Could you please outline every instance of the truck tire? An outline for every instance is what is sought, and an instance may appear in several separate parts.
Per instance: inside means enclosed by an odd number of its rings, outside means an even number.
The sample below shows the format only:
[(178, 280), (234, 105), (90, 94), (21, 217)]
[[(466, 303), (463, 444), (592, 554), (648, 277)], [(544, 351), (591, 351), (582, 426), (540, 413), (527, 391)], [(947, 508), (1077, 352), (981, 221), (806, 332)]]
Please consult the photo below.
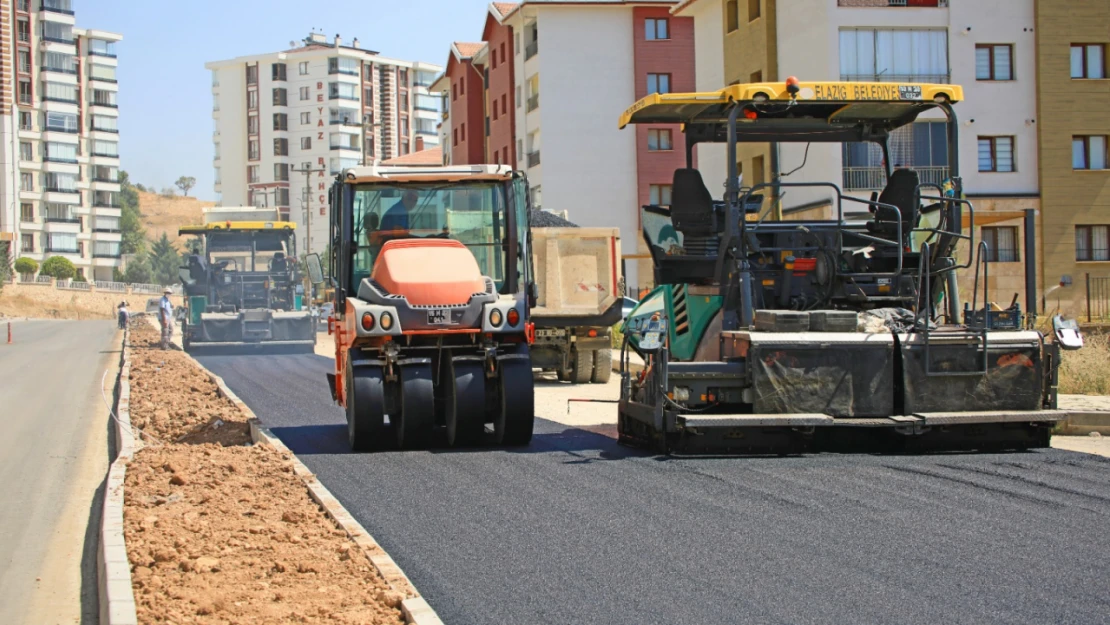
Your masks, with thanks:
[(396, 420), (392, 419), (396, 437), (397, 449), (417, 449), (425, 447), (430, 443), (435, 424), (434, 387), (431, 366), (427, 364), (415, 364), (400, 367), (400, 413)]
[(593, 375), (593, 367), (594, 359), (592, 351), (580, 351), (574, 350), (571, 355), (571, 368), (570, 372), (571, 382), (575, 384), (584, 384), (589, 383)]
[(566, 368), (560, 367), (556, 369), (557, 379), (562, 382), (567, 382), (571, 380), (571, 368)]
[(353, 368), (348, 361), (345, 378), (346, 396), (346, 416), (348, 427), (349, 443), (352, 451), (361, 452), (381, 448), (389, 429), (384, 423), (384, 384), (382, 370), (378, 367), (361, 367)]
[(534, 385), (530, 363), (526, 360), (502, 362), (499, 383), (500, 405), (494, 421), (495, 440), (498, 445), (513, 446), (523, 446), (529, 444), (533, 436), (534, 418)]
[(480, 444), (484, 430), (484, 419), (486, 404), (485, 376), (481, 362), (472, 362), (466, 361), (452, 362), (449, 358), (445, 358), (444, 376), (441, 376), (441, 383), (447, 387), (449, 393), (445, 398), (445, 421), (448, 445), (452, 447), (470, 446)]
[(593, 363), (593, 373), (591, 378), (591, 382), (599, 384), (604, 384), (609, 381), (612, 371), (612, 349), (601, 349), (594, 352)]

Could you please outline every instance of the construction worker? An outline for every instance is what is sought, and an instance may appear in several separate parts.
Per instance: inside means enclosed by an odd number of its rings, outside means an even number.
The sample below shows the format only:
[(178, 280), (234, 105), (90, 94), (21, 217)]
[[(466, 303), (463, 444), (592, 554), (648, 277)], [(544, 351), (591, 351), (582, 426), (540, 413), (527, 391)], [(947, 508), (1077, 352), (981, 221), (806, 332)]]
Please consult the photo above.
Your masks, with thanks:
[(159, 303), (159, 318), (161, 326), (161, 349), (165, 350), (169, 348), (173, 332), (173, 306), (169, 296), (172, 294), (172, 288), (166, 287), (163, 292), (163, 296)]
[(381, 219), (378, 229), (383, 231), (400, 230), (407, 230), (410, 228), (409, 221), (410, 213), (416, 205), (419, 197), (417, 191), (413, 189), (405, 189), (402, 195), (402, 199), (389, 208)]
[(119, 329), (126, 329), (129, 319), (129, 313), (126, 301), (121, 301), (118, 307), (118, 323)]

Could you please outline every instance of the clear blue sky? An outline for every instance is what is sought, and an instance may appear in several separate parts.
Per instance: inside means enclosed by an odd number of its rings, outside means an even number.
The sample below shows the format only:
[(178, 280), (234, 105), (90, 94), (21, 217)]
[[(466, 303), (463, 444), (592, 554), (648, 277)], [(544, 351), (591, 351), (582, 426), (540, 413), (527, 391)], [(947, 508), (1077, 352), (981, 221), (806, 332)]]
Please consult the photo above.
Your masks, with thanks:
[(484, 23), (488, 0), (410, 0), (386, 2), (379, 0), (334, 0), (327, 2), (280, 0), (194, 0), (190, 3), (123, 0), (74, 0), (78, 27), (120, 32), (125, 39), (117, 45), (120, 117), (121, 162), (133, 181), (160, 188), (171, 185), (181, 175), (195, 176), (198, 186), (190, 195), (213, 200), (213, 167), (211, 74), (203, 67), (206, 62), (287, 49), (290, 41), (303, 39), (315, 27), (332, 37), (338, 32), (346, 42), (358, 36), (361, 46), (393, 58), (445, 64), (451, 41), (479, 41)]

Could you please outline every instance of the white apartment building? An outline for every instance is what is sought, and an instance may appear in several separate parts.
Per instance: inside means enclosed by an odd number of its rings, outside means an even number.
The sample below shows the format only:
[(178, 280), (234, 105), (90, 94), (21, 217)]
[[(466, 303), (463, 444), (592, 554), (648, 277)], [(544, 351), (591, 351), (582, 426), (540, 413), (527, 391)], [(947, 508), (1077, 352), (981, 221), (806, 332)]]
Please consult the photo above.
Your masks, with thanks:
[(327, 237), (327, 191), (334, 174), (344, 168), (399, 156), (438, 144), (439, 98), (429, 94), (428, 88), (443, 69), (435, 64), (390, 59), (360, 47), (357, 37), (346, 46), (338, 34), (331, 42), (321, 33), (312, 33), (299, 44), (292, 41), (288, 50), (207, 63), (206, 68), (212, 71), (215, 186), (221, 204), (276, 207), (285, 218), (296, 221), (304, 234), (298, 244), (300, 252), (323, 252)]
[(116, 43), (123, 38), (118, 34), (76, 28), (72, 0), (15, 0), (0, 7), (0, 44), (5, 52), (0, 63), (3, 84), (0, 88), (0, 238), (13, 242), (13, 257), (29, 257), (41, 262), (54, 255), (69, 258), (87, 280), (113, 280), (113, 270), (121, 265), (119, 184), (118, 95)]

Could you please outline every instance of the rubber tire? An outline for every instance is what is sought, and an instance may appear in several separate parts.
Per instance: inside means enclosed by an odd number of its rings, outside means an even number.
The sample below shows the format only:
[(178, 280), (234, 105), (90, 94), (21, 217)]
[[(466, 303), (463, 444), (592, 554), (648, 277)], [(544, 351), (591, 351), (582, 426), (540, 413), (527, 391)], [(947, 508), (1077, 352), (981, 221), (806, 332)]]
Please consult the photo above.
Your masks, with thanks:
[(349, 360), (345, 377), (346, 395), (346, 413), (349, 443), (352, 451), (359, 452), (368, 451), (380, 448), (387, 440), (388, 428), (385, 424), (385, 405), (383, 373), (380, 367), (364, 367), (352, 368)]
[(556, 371), (557, 379), (562, 382), (567, 382), (571, 380), (571, 370), (569, 367), (567, 368), (560, 367), (555, 370)]
[(607, 383), (611, 377), (612, 369), (612, 349), (601, 349), (593, 352), (593, 373), (591, 379), (591, 383), (603, 384)]
[(391, 419), (394, 429), (397, 449), (415, 449), (424, 448), (430, 443), (434, 429), (435, 419), (434, 384), (430, 364), (398, 366), (400, 381), (400, 410), (396, 419)]
[(571, 353), (571, 368), (570, 372), (571, 382), (575, 384), (584, 384), (589, 383), (593, 375), (593, 367), (594, 359), (592, 351), (578, 351), (576, 350)]
[(191, 342), (189, 336), (188, 327), (188, 323), (187, 319), (183, 320), (181, 325), (182, 335), (182, 347), (183, 351), (187, 353), (190, 352), (191, 346)]
[(485, 376), (481, 362), (464, 361), (454, 362), (446, 358), (447, 362), (443, 370), (447, 373), (441, 380), (441, 384), (448, 385), (449, 394), (445, 398), (444, 412), (448, 445), (452, 447), (470, 446), (479, 444), (483, 436), (486, 405)]
[(535, 418), (534, 391), (532, 372), (530, 361), (502, 361), (499, 373), (500, 408), (495, 421), (495, 439), (498, 445), (511, 446), (524, 446), (529, 444), (532, 438)]

